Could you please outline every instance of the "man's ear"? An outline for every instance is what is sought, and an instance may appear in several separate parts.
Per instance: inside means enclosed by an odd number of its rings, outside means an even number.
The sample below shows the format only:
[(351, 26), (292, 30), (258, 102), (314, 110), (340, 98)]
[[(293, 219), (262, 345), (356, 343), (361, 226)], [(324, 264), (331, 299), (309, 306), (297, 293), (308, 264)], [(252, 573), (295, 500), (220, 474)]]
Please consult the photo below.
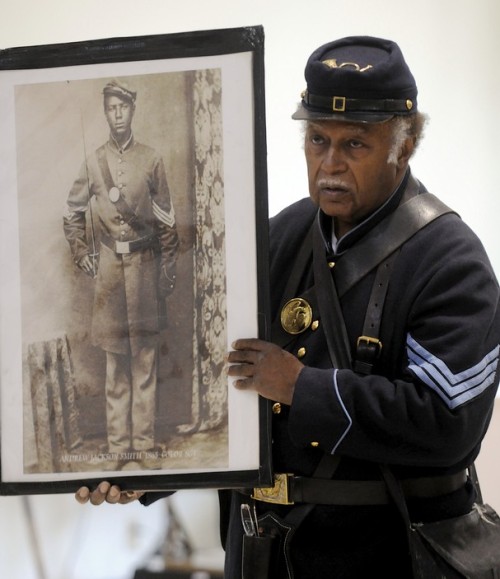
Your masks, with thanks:
[(415, 149), (416, 139), (415, 137), (410, 137), (405, 140), (400, 152), (397, 163), (398, 168), (402, 168), (407, 165)]

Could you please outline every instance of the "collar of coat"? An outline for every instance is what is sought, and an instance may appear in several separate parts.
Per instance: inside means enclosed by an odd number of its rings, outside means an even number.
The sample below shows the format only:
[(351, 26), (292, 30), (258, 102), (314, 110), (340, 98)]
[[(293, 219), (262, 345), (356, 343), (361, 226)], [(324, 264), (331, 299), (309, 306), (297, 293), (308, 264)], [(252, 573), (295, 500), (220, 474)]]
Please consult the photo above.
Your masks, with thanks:
[(333, 220), (320, 210), (319, 213), (319, 218), (322, 234), (327, 250), (330, 255), (339, 255), (343, 253), (351, 247), (369, 231), (383, 219), (398, 207), (404, 195), (411, 177), (411, 170), (408, 168), (402, 181), (398, 187), (384, 203), (347, 233), (338, 241), (335, 253), (332, 249), (331, 238)]
[(129, 149), (134, 145), (134, 138), (133, 133), (131, 133), (129, 138), (126, 143), (122, 146), (120, 146), (111, 134), (108, 143), (111, 149), (116, 152), (120, 154)]

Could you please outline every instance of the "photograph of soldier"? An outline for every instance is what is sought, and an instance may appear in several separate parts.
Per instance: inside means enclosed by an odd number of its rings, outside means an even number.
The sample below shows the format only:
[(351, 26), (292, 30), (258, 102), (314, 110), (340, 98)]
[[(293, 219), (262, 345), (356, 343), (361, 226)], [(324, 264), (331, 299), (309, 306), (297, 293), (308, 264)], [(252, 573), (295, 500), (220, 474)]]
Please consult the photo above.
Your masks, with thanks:
[(225, 235), (221, 87), (219, 68), (187, 71), (88, 78), (17, 85), (15, 93), (17, 200), (19, 211), (21, 306), (23, 357), (23, 466), (25, 473), (128, 471), (166, 472), (170, 470), (200, 468), (225, 468), (228, 463), (228, 403), (224, 356), (227, 349)]
[[(103, 91), (104, 111), (110, 130), (110, 139), (85, 161), (69, 194), (64, 219), (64, 230), (75, 264), (96, 281), (92, 319), (92, 343), (106, 351), (106, 376), (105, 385), (108, 451), (113, 458), (107, 468), (117, 470), (126, 463), (128, 454), (138, 452), (143, 466), (154, 468), (156, 456), (154, 429), (157, 377), (157, 341), (165, 298), (175, 287), (178, 240), (174, 208), (171, 200), (163, 161), (155, 150), (137, 141), (131, 131), (137, 94), (124, 83), (113, 80), (105, 85)], [(95, 214), (91, 216), (91, 240), (87, 239), (86, 216), (92, 197), (96, 197)], [(100, 244), (97, 249), (93, 219), (99, 220)]]

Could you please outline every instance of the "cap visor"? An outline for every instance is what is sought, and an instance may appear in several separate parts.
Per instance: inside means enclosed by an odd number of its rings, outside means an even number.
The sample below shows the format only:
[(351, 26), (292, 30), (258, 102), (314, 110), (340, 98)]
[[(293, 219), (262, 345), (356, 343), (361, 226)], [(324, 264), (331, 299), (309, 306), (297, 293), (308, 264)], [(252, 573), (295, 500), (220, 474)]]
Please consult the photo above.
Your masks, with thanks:
[(367, 123), (382, 123), (394, 117), (395, 115), (391, 113), (352, 112), (337, 112), (313, 111), (305, 108), (301, 103), (296, 111), (292, 116), (292, 119), (297, 120), (333, 120), (354, 122)]

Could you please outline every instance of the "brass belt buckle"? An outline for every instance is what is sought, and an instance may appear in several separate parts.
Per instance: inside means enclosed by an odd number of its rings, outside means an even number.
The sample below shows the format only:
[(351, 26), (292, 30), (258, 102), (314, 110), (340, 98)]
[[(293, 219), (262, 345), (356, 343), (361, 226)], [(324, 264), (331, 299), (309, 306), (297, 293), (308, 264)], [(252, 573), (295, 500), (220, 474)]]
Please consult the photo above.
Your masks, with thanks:
[(357, 340), (357, 347), (359, 347), (363, 342), (367, 345), (373, 345), (376, 349), (376, 355), (378, 356), (380, 353), (382, 349), (382, 342), (376, 338), (375, 338), (368, 336), (362, 335), (364, 336), (359, 336)]
[(274, 476), (274, 484), (272, 487), (260, 488), (254, 488), (253, 491), (252, 498), (261, 501), (276, 504), (287, 505), (291, 505), (295, 503), (291, 500), (290, 489), (290, 481), (293, 476), (291, 473), (276, 473)]
[(128, 242), (119, 241), (115, 241), (115, 253), (120, 254), (126, 254), (131, 253), (130, 248), (130, 243)]

